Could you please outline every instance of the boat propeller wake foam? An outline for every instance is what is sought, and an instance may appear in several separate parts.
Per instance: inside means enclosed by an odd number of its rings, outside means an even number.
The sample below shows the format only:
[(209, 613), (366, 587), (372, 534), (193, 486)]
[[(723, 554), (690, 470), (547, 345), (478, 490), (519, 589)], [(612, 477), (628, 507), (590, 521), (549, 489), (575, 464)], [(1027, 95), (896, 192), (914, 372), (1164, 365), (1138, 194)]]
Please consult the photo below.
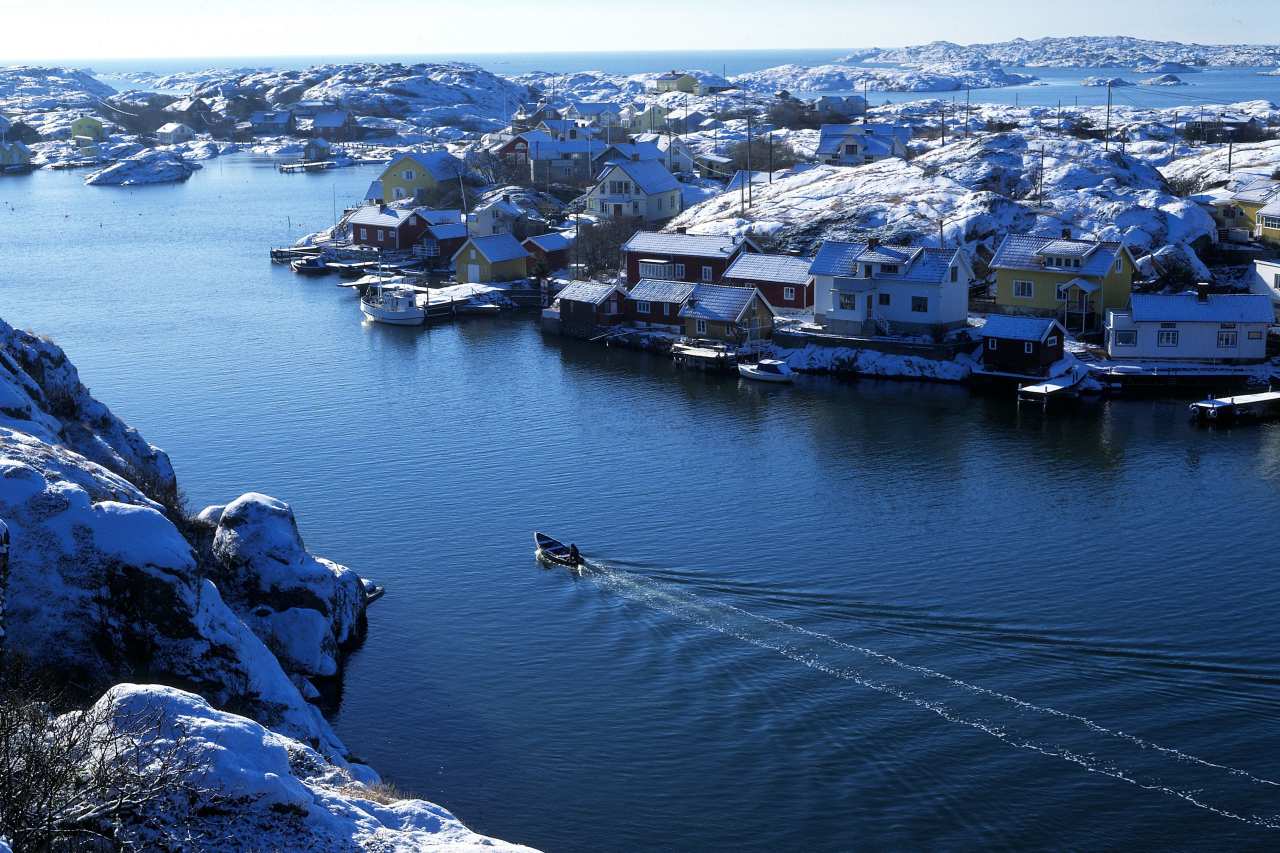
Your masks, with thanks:
[(1013, 747), (1057, 759), (1151, 792), (1170, 796), (1223, 817), (1266, 829), (1280, 829), (1280, 782), (1208, 760), (1103, 725), (1079, 715), (1039, 705), (807, 629), (714, 600), (646, 576), (601, 564), (588, 576), (606, 590), (694, 624), (731, 636), (823, 673), (893, 697), (955, 724), (966, 726)]

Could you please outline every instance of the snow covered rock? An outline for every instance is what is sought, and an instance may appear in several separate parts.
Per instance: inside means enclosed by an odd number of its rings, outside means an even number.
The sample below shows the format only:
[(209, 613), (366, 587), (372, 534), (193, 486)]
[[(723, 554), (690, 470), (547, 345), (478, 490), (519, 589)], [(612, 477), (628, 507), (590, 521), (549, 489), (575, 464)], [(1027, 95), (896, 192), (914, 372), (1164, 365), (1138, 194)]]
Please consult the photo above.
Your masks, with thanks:
[(174, 748), (184, 749), (199, 769), (191, 781), (199, 793), (195, 803), (175, 798), (152, 805), (122, 830), (140, 848), (162, 846), (170, 839), (165, 830), (177, 823), (194, 838), (238, 839), (245, 848), (264, 850), (314, 850), (443, 851), (447, 853), (531, 850), (473, 833), (446, 809), (423, 800), (393, 800), (345, 768), (334, 766), (311, 747), (267, 729), (252, 720), (213, 708), (198, 695), (158, 685), (118, 684), (101, 697), (98, 705), (125, 720), (159, 714), (162, 730), (144, 745), (144, 761)]
[(1186, 86), (1188, 84), (1175, 74), (1167, 73), (1141, 81), (1143, 85), (1154, 86)]
[(1088, 87), (1106, 87), (1110, 86), (1111, 88), (1130, 87), (1137, 84), (1119, 77), (1108, 77), (1090, 76), (1083, 79), (1080, 85)]
[(210, 544), (216, 567), (214, 580), (233, 609), (276, 656), (286, 671), (305, 677), (337, 675), (339, 650), (354, 640), (365, 610), (365, 589), (358, 575), (348, 568), (310, 554), (303, 544), (292, 509), (284, 501), (250, 492), (223, 507), (209, 507), (200, 513), (200, 520), (217, 525)]
[(864, 84), (877, 91), (954, 91), (967, 88), (990, 88), (1025, 84), (1035, 80), (1033, 76), (1006, 72), (997, 63), (981, 62), (934, 65), (905, 69), (869, 68), (861, 66), (834, 64), (814, 66), (784, 65), (734, 77), (734, 82), (749, 89), (771, 93), (783, 90), (808, 93), (846, 91), (861, 91)]
[(92, 172), (85, 177), (84, 184), (99, 186), (129, 186), (186, 181), (201, 165), (189, 162), (176, 152), (164, 149), (147, 149), (128, 157), (102, 169)]
[(24, 113), (66, 108), (94, 109), (100, 99), (117, 93), (114, 88), (94, 78), (90, 72), (70, 68), (26, 66), (19, 65), (0, 69), (0, 111), (7, 113)]
[[(873, 61), (908, 65), (956, 61), (993, 60), (1009, 66), (1077, 68), (1120, 67), (1141, 69), (1150, 74), (1152, 66), (1163, 64), (1191, 67), (1254, 67), (1271, 65), (1280, 62), (1280, 46), (1255, 44), (1209, 45), (1150, 40), (1123, 36), (1075, 36), (1070, 37), (1048, 37), (1031, 40), (1019, 38), (1003, 42), (967, 45), (939, 42), (901, 48), (864, 50), (848, 58), (852, 61)], [(1177, 68), (1160, 69), (1182, 73)]]

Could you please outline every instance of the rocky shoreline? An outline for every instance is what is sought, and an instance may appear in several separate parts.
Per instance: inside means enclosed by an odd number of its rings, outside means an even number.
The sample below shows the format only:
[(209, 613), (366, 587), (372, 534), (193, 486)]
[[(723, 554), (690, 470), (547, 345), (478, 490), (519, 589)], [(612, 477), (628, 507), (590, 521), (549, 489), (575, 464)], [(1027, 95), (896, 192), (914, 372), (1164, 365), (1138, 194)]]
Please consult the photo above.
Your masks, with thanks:
[[(520, 848), (474, 834), (438, 805), (387, 796), (376, 771), (357, 761), (313, 702), (321, 695), (315, 681), (340, 676), (342, 653), (362, 637), (370, 584), (351, 569), (308, 552), (287, 503), (252, 492), (193, 516), (185, 512), (170, 459), (91, 396), (59, 346), (0, 321), (0, 517), (10, 530), (11, 548), (3, 625), (5, 649), (41, 671), (53, 673), (77, 695), (124, 713), (144, 706), (162, 711), (167, 725), (183, 729), (185, 748), (202, 757), (199, 787), (210, 802), (161, 801), (119, 831), (144, 845), (157, 826), (175, 821), (195, 833), (222, 837), (233, 824), (253, 826), (254, 847), (421, 849)], [(238, 803), (234, 814), (206, 806), (215, 801)]]

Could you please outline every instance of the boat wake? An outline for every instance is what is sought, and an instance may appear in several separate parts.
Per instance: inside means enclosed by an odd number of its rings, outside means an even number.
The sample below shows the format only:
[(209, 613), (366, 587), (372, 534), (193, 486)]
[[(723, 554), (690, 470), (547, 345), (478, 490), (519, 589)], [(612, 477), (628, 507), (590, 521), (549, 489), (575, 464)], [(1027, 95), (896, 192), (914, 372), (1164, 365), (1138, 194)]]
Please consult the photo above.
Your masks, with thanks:
[(882, 693), (932, 713), (950, 723), (966, 726), (1016, 748), (1054, 758), (1143, 789), (1173, 797), (1215, 814), (1261, 828), (1280, 830), (1280, 782), (1212, 761), (1105, 726), (1083, 716), (1040, 705), (793, 624), (698, 595), (675, 584), (604, 564), (592, 564), (587, 577), (604, 589), (686, 621), (741, 640), (828, 675)]

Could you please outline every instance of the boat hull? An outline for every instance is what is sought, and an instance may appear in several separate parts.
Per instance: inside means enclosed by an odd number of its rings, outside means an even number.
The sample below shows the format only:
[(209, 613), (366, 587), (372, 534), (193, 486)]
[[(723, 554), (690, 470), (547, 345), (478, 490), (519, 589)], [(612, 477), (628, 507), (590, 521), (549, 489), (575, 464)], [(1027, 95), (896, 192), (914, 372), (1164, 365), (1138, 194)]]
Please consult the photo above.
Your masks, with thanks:
[(425, 321), (425, 312), (420, 309), (412, 312), (388, 312), (362, 304), (361, 309), (362, 315), (369, 321), (391, 325), (412, 326), (423, 325)]
[(793, 382), (793, 376), (790, 374), (775, 374), (759, 371), (750, 365), (740, 364), (738, 367), (738, 372), (740, 376), (746, 379), (763, 382), (782, 384), (787, 384)]

